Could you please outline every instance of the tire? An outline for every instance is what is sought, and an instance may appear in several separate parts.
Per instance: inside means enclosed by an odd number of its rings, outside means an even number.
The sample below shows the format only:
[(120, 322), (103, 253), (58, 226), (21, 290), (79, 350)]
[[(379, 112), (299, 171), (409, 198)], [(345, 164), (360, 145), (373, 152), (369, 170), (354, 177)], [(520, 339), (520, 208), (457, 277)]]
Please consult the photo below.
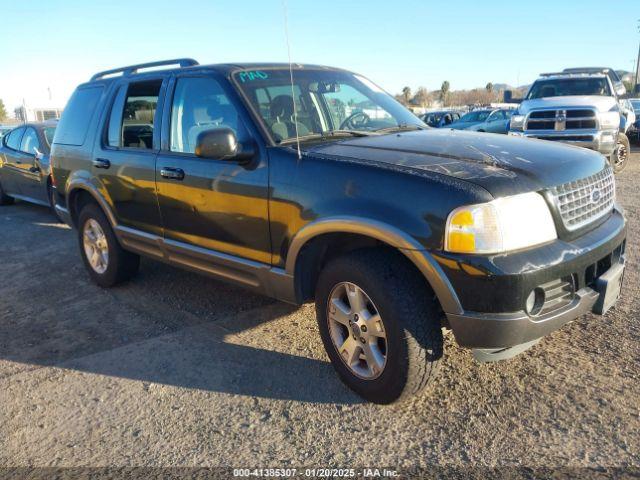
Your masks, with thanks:
[(64, 221), (59, 215), (55, 207), (56, 204), (55, 199), (55, 192), (50, 182), (49, 182), (47, 187), (47, 191), (50, 207), (51, 212), (59, 223), (63, 223)]
[[(79, 216), (78, 225), (78, 233), (79, 245), (82, 258), (92, 280), (98, 285), (105, 288), (115, 286), (132, 278), (139, 271), (140, 257), (123, 249), (116, 238), (109, 222), (103, 212), (97, 204), (91, 202), (83, 208)], [(97, 250), (106, 251), (106, 255), (99, 255), (99, 261), (90, 260), (88, 251), (95, 251)], [(88, 239), (85, 246), (85, 232), (95, 240), (93, 242)]]
[(0, 206), (8, 205), (12, 205), (15, 201), (13, 197), (6, 195), (3, 189), (1, 183), (0, 186)]
[(610, 162), (613, 169), (616, 174), (621, 172), (627, 165), (629, 161), (630, 150), (630, 143), (628, 137), (623, 133), (618, 133), (618, 140), (614, 151), (610, 158)]
[[(424, 279), (399, 252), (377, 249), (365, 249), (348, 254), (332, 261), (321, 271), (316, 290), (316, 314), (321, 337), (329, 358), (342, 381), (362, 398), (375, 403), (387, 404), (406, 398), (419, 392), (434, 378), (439, 361), (443, 354), (443, 339), (440, 320), (442, 315), (437, 300)], [(352, 286), (362, 290), (366, 307), (363, 311), (352, 307), (348, 300), (342, 300), (353, 294)], [(367, 316), (374, 319), (377, 311), (380, 319), (376, 325), (362, 321)], [(369, 345), (369, 355), (378, 359), (372, 362), (366, 360), (364, 345)], [(356, 343), (360, 349), (360, 353), (352, 355), (348, 352)], [(345, 324), (345, 317), (358, 322), (358, 327)], [(343, 357), (351, 357), (353, 361), (349, 367)], [(349, 344), (340, 354), (338, 345), (344, 341), (341, 346)], [(358, 317), (353, 311), (365, 312)], [(379, 335), (385, 335), (384, 341), (378, 339)]]

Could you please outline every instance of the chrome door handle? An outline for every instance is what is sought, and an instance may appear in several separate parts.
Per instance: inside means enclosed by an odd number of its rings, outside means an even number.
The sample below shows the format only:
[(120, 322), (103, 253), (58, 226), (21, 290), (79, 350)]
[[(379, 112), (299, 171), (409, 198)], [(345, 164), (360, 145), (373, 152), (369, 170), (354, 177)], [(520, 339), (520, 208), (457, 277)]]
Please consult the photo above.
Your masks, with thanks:
[(97, 158), (92, 161), (94, 167), (97, 168), (107, 169), (110, 168), (111, 164), (109, 160), (101, 158)]
[(184, 180), (185, 174), (183, 170), (179, 168), (169, 167), (163, 167), (160, 172), (161, 176), (168, 179), (179, 180)]

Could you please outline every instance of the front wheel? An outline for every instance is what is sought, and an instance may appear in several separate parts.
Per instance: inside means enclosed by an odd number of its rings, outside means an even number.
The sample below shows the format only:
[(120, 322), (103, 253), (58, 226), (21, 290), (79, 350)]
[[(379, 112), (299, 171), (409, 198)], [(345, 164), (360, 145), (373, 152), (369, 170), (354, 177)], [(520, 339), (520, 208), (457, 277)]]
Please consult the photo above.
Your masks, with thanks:
[(617, 143), (614, 151), (612, 155), (610, 160), (614, 173), (618, 173), (622, 171), (626, 166), (628, 162), (630, 153), (630, 143), (628, 137), (623, 133), (619, 133)]
[(420, 392), (434, 376), (443, 352), (443, 340), (440, 322), (441, 316), (437, 300), (421, 275), (397, 252), (373, 249), (358, 251), (333, 260), (321, 272), (316, 291), (316, 312), (319, 329), (327, 353), (341, 380), (350, 388), (367, 400), (377, 403), (387, 404)]
[(83, 208), (80, 214), (78, 224), (78, 235), (82, 259), (93, 281), (101, 287), (112, 287), (133, 277), (139, 269), (140, 257), (123, 249), (120, 245), (107, 218), (97, 204), (90, 203)]

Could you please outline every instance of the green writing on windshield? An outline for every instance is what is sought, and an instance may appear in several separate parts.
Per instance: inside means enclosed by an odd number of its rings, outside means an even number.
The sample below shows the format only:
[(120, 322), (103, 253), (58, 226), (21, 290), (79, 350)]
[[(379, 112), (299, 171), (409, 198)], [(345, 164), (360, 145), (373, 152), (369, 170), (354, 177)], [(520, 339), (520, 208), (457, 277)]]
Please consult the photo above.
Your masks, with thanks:
[(262, 71), (243, 71), (238, 74), (239, 80), (243, 83), (250, 81), (261, 80), (265, 80), (269, 78), (268, 74)]

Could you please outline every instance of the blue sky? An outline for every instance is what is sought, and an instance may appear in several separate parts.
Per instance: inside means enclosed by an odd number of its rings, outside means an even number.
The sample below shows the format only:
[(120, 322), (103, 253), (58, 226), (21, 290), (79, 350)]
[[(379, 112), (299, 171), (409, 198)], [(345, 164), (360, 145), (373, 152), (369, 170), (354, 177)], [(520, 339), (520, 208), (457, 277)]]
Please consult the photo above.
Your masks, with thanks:
[[(325, 0), (287, 0), (293, 61), (325, 64), (351, 69), (367, 76), (394, 94), (404, 86), (438, 89), (443, 80), (449, 80), (453, 89), (484, 86), (488, 81), (525, 84), (533, 81), (538, 73), (573, 66), (597, 65), (631, 70), (640, 38), (636, 26), (640, 15), (640, 0), (619, 0), (613, 5), (604, 0), (455, 1)], [(282, 0), (2, 0), (2, 59), (0, 63), (0, 97), (11, 110), (25, 99), (28, 106), (63, 106), (75, 86), (99, 70), (140, 62), (184, 56), (192, 57), (203, 63), (243, 61), (287, 61)]]

